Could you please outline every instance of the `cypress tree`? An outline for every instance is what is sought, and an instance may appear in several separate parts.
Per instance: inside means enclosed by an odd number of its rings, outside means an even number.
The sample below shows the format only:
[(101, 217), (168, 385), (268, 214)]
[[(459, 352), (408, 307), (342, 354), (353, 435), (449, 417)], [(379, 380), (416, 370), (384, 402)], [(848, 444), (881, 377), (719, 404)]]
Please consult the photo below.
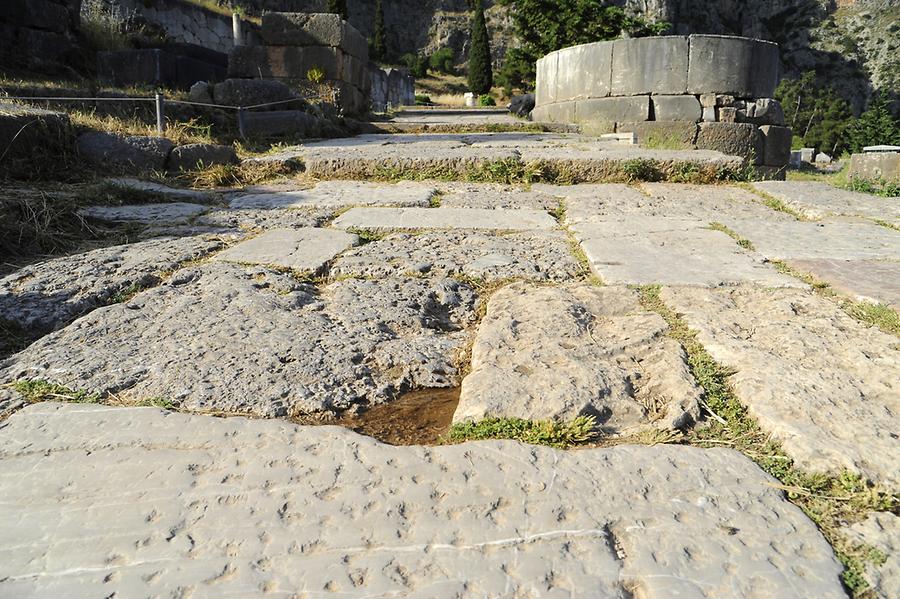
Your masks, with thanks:
[(343, 18), (341, 19), (347, 20), (348, 14), (346, 0), (328, 0), (327, 5), (327, 12), (331, 13), (338, 14)]
[(383, 6), (382, 0), (376, 0), (375, 21), (374, 39), (372, 49), (373, 59), (379, 62), (384, 61), (387, 55), (386, 34), (384, 19)]
[(471, 22), (469, 59), (468, 66), (468, 84), (471, 91), (479, 95), (488, 93), (493, 85), (493, 76), (491, 62), (491, 53), (482, 0), (476, 0), (473, 17)]

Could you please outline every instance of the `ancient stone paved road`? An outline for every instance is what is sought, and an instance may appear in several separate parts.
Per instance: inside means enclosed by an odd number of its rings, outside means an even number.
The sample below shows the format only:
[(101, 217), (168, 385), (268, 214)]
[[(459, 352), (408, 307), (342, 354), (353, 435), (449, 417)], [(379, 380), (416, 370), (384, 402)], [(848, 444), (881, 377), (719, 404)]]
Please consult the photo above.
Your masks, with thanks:
[[(897, 202), (797, 183), (707, 186), (662, 183), (519, 187), (477, 183), (325, 181), (314, 186), (288, 182), (228, 193), (227, 206), (206, 204), (202, 196), (172, 198), (179, 204), (88, 210), (90, 217), (146, 225), (142, 241), (33, 264), (0, 280), (0, 318), (36, 335), (33, 344), (0, 362), (2, 381), (40, 380), (111, 398), (107, 405), (28, 402), (9, 385), (0, 391), (0, 597), (414, 596), (419, 597), (843, 597), (840, 561), (814, 524), (752, 460), (736, 451), (673, 445), (625, 445), (566, 451), (502, 441), (396, 448), (339, 427), (294, 425), (288, 419), (393, 402), (410, 388), (461, 388), (453, 422), (495, 417), (542, 419), (595, 415), (610, 438), (703, 426), (703, 393), (663, 318), (642, 303), (639, 285), (661, 285), (660, 299), (685, 320), (714, 359), (731, 370), (736, 396), (801, 469), (810, 472), (852, 472), (895, 491), (900, 485), (900, 341), (859, 321), (773, 261), (828, 282), (845, 297), (900, 306), (900, 233), (884, 224), (897, 223)], [(847, 537), (881, 549), (890, 559), (867, 573), (878, 595), (898, 596), (898, 516), (877, 512), (847, 529)], [(153, 398), (167, 399), (178, 411), (128, 406)], [(779, 197), (793, 212), (775, 211), (764, 202)]]

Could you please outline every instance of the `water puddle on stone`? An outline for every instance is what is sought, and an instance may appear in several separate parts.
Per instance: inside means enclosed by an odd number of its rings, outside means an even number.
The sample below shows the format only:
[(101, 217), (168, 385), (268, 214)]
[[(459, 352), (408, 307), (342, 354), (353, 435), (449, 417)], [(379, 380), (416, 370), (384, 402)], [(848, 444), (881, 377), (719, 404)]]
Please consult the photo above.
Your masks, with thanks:
[(454, 413), (459, 402), (460, 388), (444, 389), (421, 389), (408, 392), (396, 400), (375, 406), (356, 414), (345, 414), (326, 421), (297, 419), (298, 424), (322, 424), (343, 426), (361, 434), (373, 437), (384, 443), (392, 445), (434, 445), (449, 431)]

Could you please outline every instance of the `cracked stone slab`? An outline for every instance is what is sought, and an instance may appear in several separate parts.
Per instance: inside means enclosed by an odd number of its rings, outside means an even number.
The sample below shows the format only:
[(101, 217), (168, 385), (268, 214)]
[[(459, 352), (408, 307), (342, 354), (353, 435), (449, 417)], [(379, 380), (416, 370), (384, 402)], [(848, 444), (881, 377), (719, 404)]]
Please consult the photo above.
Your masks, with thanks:
[(333, 265), (330, 271), (332, 277), (349, 276), (377, 278), (406, 275), (436, 277), (449, 277), (463, 275), (488, 281), (518, 278), (539, 281), (564, 281), (578, 276), (583, 269), (571, 252), (568, 239), (562, 231), (537, 231), (496, 235), (474, 231), (433, 231), (415, 235), (399, 233), (353, 249), (340, 256)]
[(836, 290), (859, 300), (888, 304), (896, 309), (900, 309), (900, 261), (850, 260), (821, 260), (791, 260), (790, 265), (798, 270), (811, 274), (816, 278), (827, 282)]
[(512, 185), (460, 183), (443, 183), (440, 188), (443, 194), (440, 198), (440, 207), (449, 208), (533, 209), (537, 210), (552, 211), (558, 207), (559, 199), (553, 195), (534, 190), (527, 191), (521, 187)]
[(359, 404), (386, 402), (409, 388), (458, 386), (457, 355), (467, 340), (463, 329), (474, 320), (477, 298), (469, 286), (447, 279), (344, 280), (319, 289), (288, 274), (261, 267), (245, 267), (220, 261), (179, 271), (163, 285), (138, 294), (126, 303), (98, 309), (61, 330), (44, 337), (6, 361), (0, 371), (0, 380), (39, 379), (100, 394), (115, 393), (125, 399), (167, 398), (187, 409), (245, 413), (266, 417), (346, 409)]
[(318, 273), (336, 256), (359, 242), (357, 235), (331, 229), (315, 228), (299, 228), (297, 229), (280, 229), (270, 230), (257, 237), (241, 242), (216, 255), (212, 260), (249, 264), (273, 265), (291, 269), (296, 271)]
[(390, 447), (338, 427), (302, 427), (283, 422), (166, 413), (152, 408), (132, 409), (39, 403), (12, 415), (0, 433), (0, 595), (54, 599), (64, 595), (144, 597), (152, 595), (253, 596), (280, 591), (376, 596), (467, 597), (557, 597), (593, 594), (604, 597), (771, 597), (785, 595), (814, 599), (845, 597), (839, 578), (842, 567), (813, 523), (749, 459), (732, 450), (660, 445), (655, 447), (623, 446), (571, 452), (497, 441), (435, 447)]
[(555, 219), (546, 212), (538, 210), (518, 210), (459, 208), (354, 208), (339, 216), (333, 223), (334, 228), (352, 228), (373, 230), (434, 229), (476, 229), (499, 230), (550, 230), (558, 227)]
[(726, 214), (721, 221), (742, 236), (750, 240), (758, 251), (767, 258), (784, 260), (801, 259), (863, 260), (870, 259), (900, 259), (900, 233), (877, 225), (864, 222), (845, 222), (841, 221), (819, 222), (786, 221), (776, 222), (727, 218)]
[(869, 194), (837, 188), (826, 183), (810, 181), (762, 181), (751, 184), (757, 189), (779, 199), (808, 218), (817, 219), (833, 215), (838, 216), (857, 216), (895, 221), (900, 220), (900, 198), (884, 198)]
[(250, 193), (243, 193), (232, 196), (229, 206), (234, 209), (255, 209), (323, 207), (336, 208), (355, 206), (403, 206), (428, 207), (436, 191), (435, 186), (413, 182), (402, 182), (394, 184), (352, 181), (323, 181), (311, 189), (299, 190), (257, 191)]
[(744, 288), (725, 290), (664, 288), (661, 297), (673, 309), (683, 315), (690, 327), (698, 331), (699, 339), (715, 360), (736, 372), (729, 378), (738, 397), (765, 430), (773, 435), (800, 467), (808, 471), (835, 472), (843, 468), (894, 486), (900, 484), (900, 441), (897, 434), (897, 415), (900, 411), (897, 383), (900, 379), (900, 347), (897, 338), (857, 322), (832, 302), (809, 292), (785, 289), (767, 290)]
[(890, 512), (876, 512), (869, 515), (867, 519), (842, 530), (852, 542), (863, 544), (876, 549), (886, 557), (885, 562), (879, 565), (867, 563), (865, 577), (877, 596), (884, 599), (900, 596), (900, 517)]
[(624, 218), (575, 224), (572, 228), (592, 268), (608, 284), (662, 284), (712, 286), (732, 285), (745, 282), (774, 287), (807, 287), (803, 283), (792, 277), (779, 273), (757, 253), (743, 249), (732, 239), (722, 232), (709, 229), (706, 222), (689, 219), (632, 216)]
[(498, 291), (489, 300), (486, 316), (478, 328), (472, 351), (471, 373), (463, 380), (459, 405), (454, 416), (455, 422), (496, 417), (569, 420), (581, 415), (594, 415), (605, 430), (615, 433), (632, 432), (639, 427), (683, 428), (698, 421), (700, 390), (691, 375), (681, 346), (665, 334), (669, 327), (659, 315), (641, 308), (636, 292), (622, 287), (600, 287), (585, 285), (570, 287), (534, 287), (517, 282)]
[(332, 217), (334, 213), (331, 209), (320, 209), (304, 208), (287, 210), (279, 209), (227, 209), (213, 210), (196, 218), (194, 224), (205, 226), (247, 230), (260, 230), (282, 228), (295, 228), (316, 227), (320, 226)]
[(158, 284), (163, 276), (183, 264), (206, 256), (223, 248), (225, 243), (217, 239), (206, 237), (184, 237), (175, 239), (161, 238), (98, 249), (87, 252), (53, 259), (27, 266), (5, 277), (0, 280), (0, 319), (11, 322), (24, 329), (42, 332), (59, 328), (92, 310), (116, 301), (116, 296), (122, 293)]
[(182, 198), (194, 203), (208, 203), (214, 199), (213, 193), (191, 189), (176, 188), (164, 185), (159, 183), (131, 178), (113, 178), (108, 180), (111, 183), (118, 186), (136, 190), (150, 192), (168, 196)]
[(195, 217), (208, 211), (209, 206), (185, 202), (163, 203), (116, 206), (88, 206), (78, 210), (78, 214), (83, 217), (108, 222), (120, 223), (167, 224), (184, 223)]

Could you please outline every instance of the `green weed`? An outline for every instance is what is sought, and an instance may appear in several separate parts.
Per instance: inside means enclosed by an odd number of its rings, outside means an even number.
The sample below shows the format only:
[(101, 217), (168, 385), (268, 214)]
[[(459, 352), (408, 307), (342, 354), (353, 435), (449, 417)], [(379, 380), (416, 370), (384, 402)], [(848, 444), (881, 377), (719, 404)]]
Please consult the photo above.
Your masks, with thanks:
[(722, 223), (718, 222), (710, 222), (709, 229), (722, 232), (724, 233), (736, 241), (738, 245), (745, 249), (752, 251), (756, 248), (750, 240), (741, 237), (734, 231)]
[(563, 448), (585, 443), (595, 437), (596, 421), (592, 416), (580, 416), (569, 422), (558, 422), (550, 420), (534, 421), (512, 418), (489, 418), (476, 422), (459, 423), (452, 426), (448, 435), (449, 441), (456, 442), (489, 439), (507, 439), (516, 440), (531, 444)]
[(19, 380), (11, 385), (28, 403), (34, 403), (46, 401), (62, 401), (78, 403), (99, 403), (103, 400), (100, 395), (87, 392), (73, 390), (65, 386), (42, 380), (37, 379), (33, 380)]

